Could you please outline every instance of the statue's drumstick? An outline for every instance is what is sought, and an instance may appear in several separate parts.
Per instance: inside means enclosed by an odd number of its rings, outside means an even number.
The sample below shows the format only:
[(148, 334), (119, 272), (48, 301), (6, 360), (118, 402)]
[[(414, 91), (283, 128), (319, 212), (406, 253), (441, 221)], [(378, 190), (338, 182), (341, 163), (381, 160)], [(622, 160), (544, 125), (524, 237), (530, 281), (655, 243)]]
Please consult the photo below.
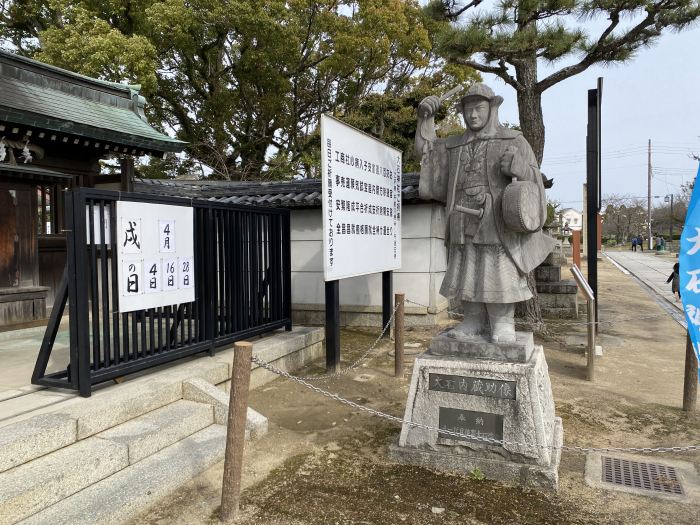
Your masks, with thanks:
[(482, 217), (484, 212), (483, 208), (479, 209), (477, 209), (467, 208), (459, 205), (455, 205), (454, 207), (454, 211), (478, 217), (480, 220)]
[[(440, 104), (459, 93), (465, 88), (461, 85), (457, 85), (439, 97)], [(422, 111), (421, 116), (425, 118), (427, 115), (426, 111)]]
[(441, 103), (450, 98), (463, 91), (464, 87), (463, 85), (457, 85), (441, 96), (439, 97)]

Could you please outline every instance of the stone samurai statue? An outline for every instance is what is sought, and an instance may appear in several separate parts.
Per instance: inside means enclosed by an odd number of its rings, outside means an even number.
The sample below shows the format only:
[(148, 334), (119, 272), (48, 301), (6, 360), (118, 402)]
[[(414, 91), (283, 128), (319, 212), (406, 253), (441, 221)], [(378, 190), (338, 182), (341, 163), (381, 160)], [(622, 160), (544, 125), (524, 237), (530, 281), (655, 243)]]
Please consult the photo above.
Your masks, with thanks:
[(459, 339), (483, 335), (489, 325), (492, 342), (515, 343), (514, 313), (515, 303), (532, 298), (527, 282), (527, 274), (542, 262), (551, 251), (554, 240), (541, 231), (546, 215), (546, 202), (542, 179), (534, 153), (520, 132), (505, 127), (499, 122), (498, 109), (504, 100), (484, 84), (479, 83), (472, 86), (459, 102), (467, 129), (463, 135), (438, 138), (435, 133), (434, 116), (445, 97), (429, 96), (419, 104), (415, 150), (421, 161), (419, 192), (421, 197), (446, 203), (446, 244), (448, 248), (448, 266), (440, 291), (445, 298), (462, 301), (464, 320), (447, 335)]

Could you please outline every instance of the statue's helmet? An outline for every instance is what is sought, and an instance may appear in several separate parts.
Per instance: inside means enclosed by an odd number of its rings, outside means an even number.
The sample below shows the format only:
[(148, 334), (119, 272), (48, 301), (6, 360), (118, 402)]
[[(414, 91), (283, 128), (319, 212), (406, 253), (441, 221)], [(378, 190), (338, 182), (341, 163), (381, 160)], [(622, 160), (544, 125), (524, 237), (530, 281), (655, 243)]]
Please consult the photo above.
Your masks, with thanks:
[(464, 108), (464, 104), (470, 100), (478, 98), (487, 100), (493, 108), (500, 106), (503, 101), (502, 97), (495, 95), (494, 91), (490, 87), (483, 83), (474, 83), (469, 89), (465, 95), (460, 100), (460, 106)]

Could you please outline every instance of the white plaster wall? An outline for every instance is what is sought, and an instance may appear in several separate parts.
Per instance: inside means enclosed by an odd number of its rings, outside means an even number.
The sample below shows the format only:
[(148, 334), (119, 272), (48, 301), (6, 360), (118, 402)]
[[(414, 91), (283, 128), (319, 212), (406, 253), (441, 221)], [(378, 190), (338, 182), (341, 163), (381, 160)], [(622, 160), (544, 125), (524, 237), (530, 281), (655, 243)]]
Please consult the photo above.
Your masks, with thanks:
[[(417, 204), (403, 206), (402, 229), (402, 268), (394, 273), (394, 293), (406, 293), (406, 298), (430, 306), (432, 314), (446, 309), (447, 301), (438, 294), (446, 266), (446, 254), (444, 244), (444, 208), (437, 204)], [(321, 209), (292, 210), (291, 218), (292, 301), (296, 309), (313, 308), (324, 304), (324, 289), (321, 228), (322, 224)], [(340, 297), (341, 307), (381, 308), (381, 273), (340, 280)]]
[(562, 218), (564, 222), (569, 224), (570, 229), (575, 230), (582, 230), (582, 214), (576, 210), (570, 208), (561, 212)]

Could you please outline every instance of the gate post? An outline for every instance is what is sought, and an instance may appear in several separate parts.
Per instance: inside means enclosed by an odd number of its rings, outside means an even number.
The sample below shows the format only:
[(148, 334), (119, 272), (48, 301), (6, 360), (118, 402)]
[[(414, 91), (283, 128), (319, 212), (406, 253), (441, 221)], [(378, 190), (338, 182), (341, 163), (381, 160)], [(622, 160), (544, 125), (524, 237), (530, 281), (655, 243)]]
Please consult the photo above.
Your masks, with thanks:
[(288, 321), (285, 327), (286, 331), (292, 331), (292, 294), (291, 271), (291, 212), (287, 210), (283, 217), (282, 242), (283, 270), (283, 274), (284, 316)]
[(90, 361), (89, 350), (90, 334), (87, 290), (87, 282), (83, 276), (87, 276), (86, 259), (86, 224), (85, 197), (82, 189), (76, 189), (66, 193), (67, 258), (68, 274), (70, 345), (70, 381), (74, 388), (78, 389), (81, 397), (90, 397), (91, 393)]

